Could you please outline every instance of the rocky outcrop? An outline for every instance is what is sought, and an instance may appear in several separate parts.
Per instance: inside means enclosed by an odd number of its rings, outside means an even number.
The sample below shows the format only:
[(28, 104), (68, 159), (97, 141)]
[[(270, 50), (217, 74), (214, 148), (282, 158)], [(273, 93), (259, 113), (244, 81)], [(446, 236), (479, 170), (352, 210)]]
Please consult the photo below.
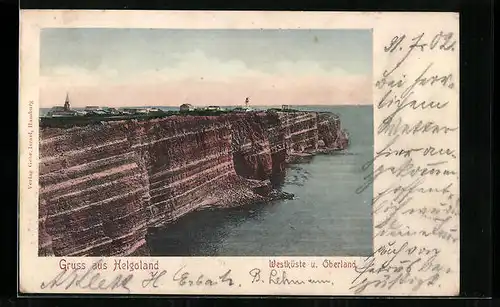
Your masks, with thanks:
[(175, 116), (146, 120), (125, 120), (68, 128), (41, 127), (40, 136), (39, 255), (44, 256), (87, 256), (148, 255), (148, 249), (145, 238), (149, 228), (165, 225), (194, 210), (207, 207), (227, 207), (272, 199), (277, 195), (272, 188), (273, 178), (280, 175), (295, 155), (315, 152), (321, 149), (344, 149), (348, 141), (337, 117), (330, 114), (320, 114), (312, 112), (251, 112), (212, 116)]

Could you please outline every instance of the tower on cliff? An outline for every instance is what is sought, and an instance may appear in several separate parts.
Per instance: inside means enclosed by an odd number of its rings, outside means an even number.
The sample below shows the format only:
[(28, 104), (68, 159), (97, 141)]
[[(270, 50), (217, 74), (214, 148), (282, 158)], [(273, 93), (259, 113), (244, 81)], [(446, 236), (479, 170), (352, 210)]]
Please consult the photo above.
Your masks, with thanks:
[(70, 109), (70, 105), (69, 94), (67, 93), (64, 105), (64, 109), (65, 111), (69, 111)]
[(248, 109), (249, 103), (249, 99), (248, 96), (245, 100), (245, 107), (247, 107)]

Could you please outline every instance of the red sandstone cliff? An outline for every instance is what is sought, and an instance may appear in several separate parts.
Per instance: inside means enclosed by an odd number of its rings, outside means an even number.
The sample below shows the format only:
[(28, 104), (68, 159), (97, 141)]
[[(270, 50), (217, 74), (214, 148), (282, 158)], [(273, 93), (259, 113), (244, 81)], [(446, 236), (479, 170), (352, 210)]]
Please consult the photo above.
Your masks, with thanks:
[(41, 128), (40, 153), (39, 255), (75, 256), (148, 255), (148, 250), (145, 239), (148, 228), (164, 225), (191, 211), (204, 207), (239, 205), (268, 199), (266, 194), (269, 190), (269, 180), (283, 171), (286, 164), (295, 153), (314, 152), (321, 147), (333, 149), (346, 148), (348, 140), (345, 133), (340, 127), (340, 121), (331, 115), (311, 112), (253, 112), (249, 113), (204, 117), (200, 116), (177, 116), (141, 121), (131, 120), (111, 122), (72, 128)]

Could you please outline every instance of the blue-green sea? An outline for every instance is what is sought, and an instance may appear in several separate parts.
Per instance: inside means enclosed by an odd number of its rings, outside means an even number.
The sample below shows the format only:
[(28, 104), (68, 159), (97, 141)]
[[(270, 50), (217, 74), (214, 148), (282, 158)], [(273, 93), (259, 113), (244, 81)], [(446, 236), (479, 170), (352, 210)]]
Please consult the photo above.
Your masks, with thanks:
[(359, 195), (354, 192), (363, 182), (363, 178), (370, 170), (362, 171), (361, 166), (373, 156), (373, 106), (323, 106), (293, 107), (305, 110), (318, 111), (330, 111), (340, 115), (342, 125), (350, 134), (350, 146), (346, 151), (332, 155), (317, 155), (307, 163), (293, 164), (287, 170), (282, 190), (296, 195), (294, 200), (283, 200), (236, 209), (210, 210), (190, 213), (165, 229), (148, 238), (152, 255), (163, 256), (179, 256), (184, 255), (205, 256), (366, 256), (372, 252), (372, 213), (371, 202), (373, 195), (371, 186)]

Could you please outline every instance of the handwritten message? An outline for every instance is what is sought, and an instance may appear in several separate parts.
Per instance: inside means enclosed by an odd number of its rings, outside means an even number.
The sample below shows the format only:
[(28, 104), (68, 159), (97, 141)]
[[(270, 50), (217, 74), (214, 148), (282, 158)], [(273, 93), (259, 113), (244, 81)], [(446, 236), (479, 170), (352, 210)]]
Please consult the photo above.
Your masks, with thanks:
[(376, 97), (382, 97), (373, 104), (378, 118), (375, 123), (376, 141), (375, 156), (362, 167), (366, 174), (364, 184), (355, 191), (360, 193), (373, 184), (376, 192), (373, 199), (375, 252), (356, 268), (356, 275), (349, 288), (359, 295), (368, 291), (382, 292), (399, 287), (410, 293), (417, 292), (423, 288), (441, 287), (444, 277), (452, 272), (450, 265), (448, 247), (456, 247), (459, 239), (458, 219), (459, 209), (458, 180), (458, 99), (457, 90), (458, 84), (457, 67), (443, 65), (439, 62), (446, 58), (446, 63), (457, 56), (457, 35), (452, 32), (439, 31), (431, 33), (402, 33), (393, 37), (383, 46), (383, 52), (389, 59), (385, 68), (375, 81)]

